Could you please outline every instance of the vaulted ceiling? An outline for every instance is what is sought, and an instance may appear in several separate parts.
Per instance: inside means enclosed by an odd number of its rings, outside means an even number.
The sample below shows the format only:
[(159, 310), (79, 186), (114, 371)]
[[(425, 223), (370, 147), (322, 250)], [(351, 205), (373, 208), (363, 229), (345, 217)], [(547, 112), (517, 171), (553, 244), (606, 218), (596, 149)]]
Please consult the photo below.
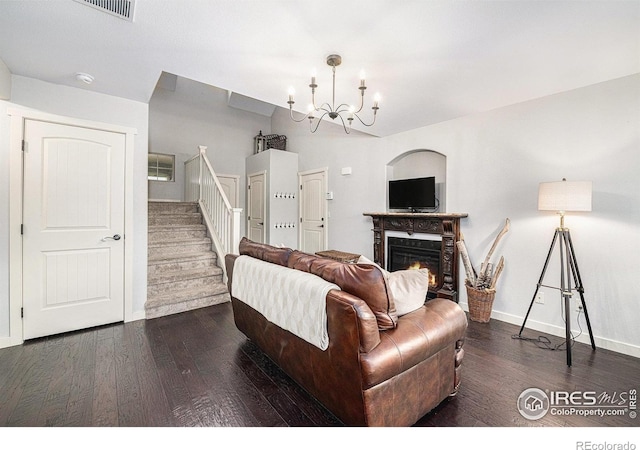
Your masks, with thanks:
[[(640, 72), (640, 0), (620, 1), (502, 0), (445, 0), (439, 1), (341, 0), (305, 1), (283, 0), (135, 0), (133, 21), (122, 20), (73, 0), (22, 1), (0, 0), (0, 57), (14, 74), (145, 102), (149, 101), (162, 71), (221, 88), (287, 109), (287, 91), (292, 85), (296, 90), (296, 107), (303, 111), (310, 100), (309, 85), (311, 69), (317, 70), (318, 101), (331, 101), (331, 69), (325, 63), (326, 56), (335, 52), (344, 58), (337, 70), (337, 102), (357, 103), (360, 71), (367, 72), (366, 109), (374, 93), (379, 92), (382, 98), (376, 125), (363, 131), (383, 136), (633, 74)], [(77, 71), (92, 74), (96, 79), (90, 86), (75, 79)]]

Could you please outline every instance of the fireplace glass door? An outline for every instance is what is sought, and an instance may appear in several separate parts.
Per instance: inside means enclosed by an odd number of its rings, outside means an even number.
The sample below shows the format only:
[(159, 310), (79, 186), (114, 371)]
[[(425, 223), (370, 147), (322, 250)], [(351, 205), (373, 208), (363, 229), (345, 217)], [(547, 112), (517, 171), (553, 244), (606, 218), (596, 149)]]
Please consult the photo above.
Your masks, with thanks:
[(429, 269), (430, 278), (429, 287), (429, 298), (435, 297), (436, 293), (440, 288), (442, 284), (442, 279), (440, 259), (442, 242), (439, 240), (429, 240), (409, 238), (388, 237), (387, 262), (387, 270), (391, 271), (426, 268)]

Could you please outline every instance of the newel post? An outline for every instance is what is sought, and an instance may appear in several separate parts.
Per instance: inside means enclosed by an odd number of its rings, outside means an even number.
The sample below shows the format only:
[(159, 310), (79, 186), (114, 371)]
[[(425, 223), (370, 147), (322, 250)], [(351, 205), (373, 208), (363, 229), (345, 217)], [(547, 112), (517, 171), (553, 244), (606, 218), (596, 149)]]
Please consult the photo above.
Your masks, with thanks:
[(203, 156), (207, 156), (206, 155), (207, 146), (198, 146), (199, 150), (199, 168), (198, 191), (198, 202), (200, 203), (202, 200), (202, 191), (203, 169)]
[(234, 254), (239, 254), (240, 231), (241, 219), (242, 208), (232, 208), (232, 219), (231, 228), (232, 232), (231, 241), (231, 247), (230, 252)]

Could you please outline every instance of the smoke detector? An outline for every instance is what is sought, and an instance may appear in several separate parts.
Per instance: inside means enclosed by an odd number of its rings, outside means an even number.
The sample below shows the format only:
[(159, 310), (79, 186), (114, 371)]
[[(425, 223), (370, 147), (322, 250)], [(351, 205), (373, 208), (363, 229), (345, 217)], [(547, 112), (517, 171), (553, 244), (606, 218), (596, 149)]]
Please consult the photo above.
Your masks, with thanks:
[(82, 73), (78, 72), (77, 74), (76, 72), (76, 80), (82, 82), (86, 84), (90, 84), (94, 81), (94, 77), (91, 75), (86, 73)]
[(74, 0), (77, 2), (101, 11), (133, 23), (134, 15), (135, 0)]

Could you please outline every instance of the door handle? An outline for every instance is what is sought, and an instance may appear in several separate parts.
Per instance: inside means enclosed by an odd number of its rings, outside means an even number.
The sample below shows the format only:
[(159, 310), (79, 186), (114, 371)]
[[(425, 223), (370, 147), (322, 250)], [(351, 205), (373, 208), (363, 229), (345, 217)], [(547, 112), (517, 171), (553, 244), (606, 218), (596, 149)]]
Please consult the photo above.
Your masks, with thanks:
[(117, 241), (121, 239), (121, 237), (119, 234), (115, 234), (112, 236), (106, 236), (101, 239), (103, 242), (109, 239), (111, 239), (115, 241)]
[(324, 224), (322, 224), (317, 227), (324, 228)]
[(260, 225), (264, 225), (264, 223), (262, 222), (257, 223)]

